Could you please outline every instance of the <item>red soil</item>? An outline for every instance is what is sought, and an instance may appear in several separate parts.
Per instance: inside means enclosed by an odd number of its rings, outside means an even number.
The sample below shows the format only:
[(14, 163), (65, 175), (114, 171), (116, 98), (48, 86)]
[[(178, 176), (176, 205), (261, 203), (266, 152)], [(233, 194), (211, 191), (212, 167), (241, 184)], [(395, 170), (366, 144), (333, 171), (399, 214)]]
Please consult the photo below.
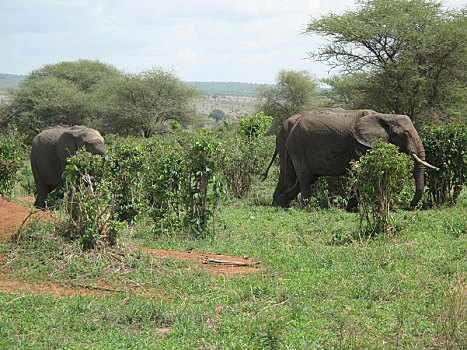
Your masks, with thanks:
[[(158, 293), (146, 290), (137, 286), (131, 287), (124, 290), (117, 290), (110, 288), (99, 282), (93, 285), (63, 284), (60, 285), (52, 282), (43, 282), (38, 284), (34, 284), (10, 278), (7, 272), (0, 262), (0, 292), (17, 293), (27, 292), (36, 294), (41, 293), (46, 293), (58, 296), (72, 296), (76, 295), (91, 296), (102, 296), (110, 293), (127, 292), (138, 294), (157, 296)], [(140, 249), (144, 252), (153, 255), (155, 259), (171, 259), (187, 261), (200, 264), (207, 272), (213, 276), (230, 276), (234, 274), (238, 274), (254, 272), (261, 270), (247, 258), (225, 255), (192, 251), (180, 251), (131, 246), (132, 249)], [(48, 213), (41, 211), (33, 210), (25, 205), (35, 200), (32, 198), (20, 198), (18, 203), (11, 202), (0, 197), (0, 242), (11, 238), (17, 231), (20, 227), (33, 217), (39, 217), (45, 220), (49, 220), (52, 218)], [(0, 254), (0, 261), (7, 257), (4, 255)]]

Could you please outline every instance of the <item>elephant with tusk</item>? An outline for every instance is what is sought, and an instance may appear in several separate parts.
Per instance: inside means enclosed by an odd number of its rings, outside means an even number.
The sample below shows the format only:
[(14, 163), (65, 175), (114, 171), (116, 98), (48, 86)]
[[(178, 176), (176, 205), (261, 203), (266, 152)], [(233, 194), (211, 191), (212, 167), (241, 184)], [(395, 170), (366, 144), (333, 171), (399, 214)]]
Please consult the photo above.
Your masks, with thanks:
[(416, 206), (422, 196), (424, 187), (424, 171), (425, 167), (437, 169), (425, 161), (425, 151), (419, 136), (409, 117), (404, 115), (384, 114), (369, 110), (346, 110), (339, 108), (320, 108), (298, 114), (289, 118), (284, 124), (276, 139), (276, 150), (270, 165), (263, 175), (263, 180), (267, 175), (267, 171), (278, 153), (281, 161), (279, 181), (273, 196), (273, 204), (285, 207), (300, 193), (305, 200), (311, 196), (311, 185), (321, 176), (337, 176), (345, 174), (348, 170), (351, 160), (357, 159), (372, 147), (373, 143), (379, 139), (396, 145), (403, 152), (413, 156), (415, 160), (414, 175), (416, 190), (410, 206)]

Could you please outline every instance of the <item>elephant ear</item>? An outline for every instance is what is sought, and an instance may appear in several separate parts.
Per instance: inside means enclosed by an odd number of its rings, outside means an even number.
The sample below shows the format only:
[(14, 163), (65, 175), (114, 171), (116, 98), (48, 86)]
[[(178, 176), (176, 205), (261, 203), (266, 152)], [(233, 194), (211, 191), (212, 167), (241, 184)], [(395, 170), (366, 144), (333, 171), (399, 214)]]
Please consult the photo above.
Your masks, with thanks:
[(68, 129), (62, 135), (59, 139), (57, 143), (57, 154), (63, 167), (65, 166), (66, 160), (71, 155), (75, 154), (79, 146), (77, 140), (77, 136), (75, 131)]
[(382, 139), (382, 141), (387, 142), (389, 138), (388, 126), (385, 120), (381, 118), (376, 114), (370, 114), (372, 115), (365, 116), (361, 118), (356, 122), (354, 130), (354, 134), (357, 141), (361, 144), (367, 147), (371, 148), (378, 139)]

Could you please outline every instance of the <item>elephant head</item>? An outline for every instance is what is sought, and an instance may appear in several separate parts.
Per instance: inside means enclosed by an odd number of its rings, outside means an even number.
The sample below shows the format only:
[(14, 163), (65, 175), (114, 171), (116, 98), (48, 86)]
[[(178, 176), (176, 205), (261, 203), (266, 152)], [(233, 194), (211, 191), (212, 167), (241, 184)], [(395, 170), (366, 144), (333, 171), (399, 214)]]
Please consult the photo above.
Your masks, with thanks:
[(381, 138), (383, 142), (388, 142), (398, 146), (399, 150), (413, 157), (415, 161), (414, 172), (413, 171), (416, 187), (416, 191), (411, 202), (412, 207), (416, 206), (423, 194), (424, 186), (424, 170), (426, 166), (432, 169), (439, 169), (425, 162), (425, 151), (419, 136), (412, 122), (408, 116), (402, 115), (382, 114), (379, 113), (363, 117), (356, 121), (353, 133), (356, 141), (364, 147), (371, 148), (374, 142)]
[(80, 148), (85, 147), (85, 150), (93, 154), (104, 155), (108, 152), (101, 135), (97, 130), (88, 128), (84, 126), (74, 126), (70, 128), (66, 128), (59, 138), (57, 144), (57, 155), (62, 165), (62, 172), (66, 164), (66, 159), (77, 152)]

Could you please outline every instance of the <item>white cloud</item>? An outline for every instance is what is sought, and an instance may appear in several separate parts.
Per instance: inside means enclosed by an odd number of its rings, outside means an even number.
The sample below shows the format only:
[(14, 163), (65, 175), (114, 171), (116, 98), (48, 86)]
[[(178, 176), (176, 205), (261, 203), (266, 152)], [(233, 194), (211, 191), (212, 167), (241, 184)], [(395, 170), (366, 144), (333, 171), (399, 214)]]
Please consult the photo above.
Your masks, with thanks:
[[(330, 12), (339, 13), (354, 7), (353, 0), (159, 0), (28, 0), (0, 1), (0, 45), (3, 51), (0, 57), (0, 72), (7, 73), (24, 74), (45, 64), (65, 60), (74, 60), (80, 58), (99, 59), (123, 69), (137, 72), (159, 66), (169, 70), (174, 69), (183, 80), (222, 80), (260, 82), (272, 82), (280, 69), (306, 69), (320, 76), (326, 76), (328, 69), (325, 65), (306, 60), (306, 52), (317, 47), (317, 38), (301, 34), (311, 16), (315, 18)], [(465, 0), (448, 0), (449, 7), (461, 7)]]

